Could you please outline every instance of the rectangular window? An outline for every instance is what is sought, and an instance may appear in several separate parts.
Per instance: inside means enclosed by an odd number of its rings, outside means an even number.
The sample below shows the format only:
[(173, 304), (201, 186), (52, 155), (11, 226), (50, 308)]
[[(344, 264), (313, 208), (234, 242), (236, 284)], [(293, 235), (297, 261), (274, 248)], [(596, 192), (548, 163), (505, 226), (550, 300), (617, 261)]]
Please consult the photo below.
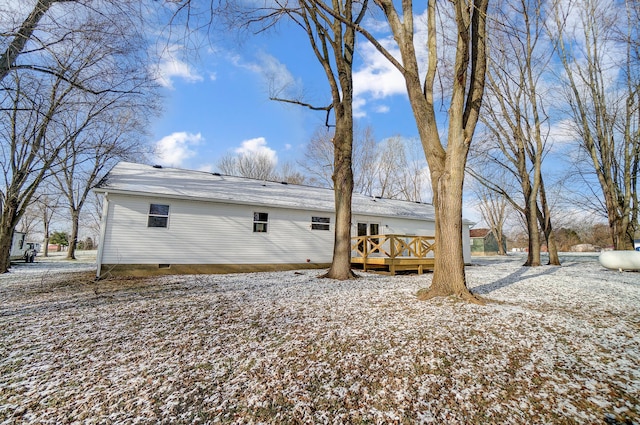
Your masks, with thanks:
[(313, 216), (312, 219), (311, 229), (314, 230), (330, 230), (330, 218), (328, 217), (317, 217)]
[[(375, 223), (370, 223), (369, 226), (369, 235), (379, 235), (379, 224)], [(379, 238), (371, 238), (372, 247), (371, 252), (375, 253), (376, 252), (381, 252), (377, 249), (373, 248), (375, 245), (376, 247), (378, 243), (379, 245)]]
[(258, 232), (260, 233), (267, 232), (268, 222), (268, 213), (254, 212), (253, 219), (253, 232)]
[(168, 227), (169, 205), (157, 204), (150, 204), (148, 219), (148, 227), (159, 227), (164, 228)]

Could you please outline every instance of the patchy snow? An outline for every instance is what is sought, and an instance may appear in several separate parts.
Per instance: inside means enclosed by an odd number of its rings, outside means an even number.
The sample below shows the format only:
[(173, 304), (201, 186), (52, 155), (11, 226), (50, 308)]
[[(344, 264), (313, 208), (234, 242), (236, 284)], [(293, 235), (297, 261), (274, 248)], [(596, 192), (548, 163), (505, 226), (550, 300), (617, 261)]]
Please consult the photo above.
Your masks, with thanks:
[(483, 307), (446, 299), (418, 302), (414, 293), (430, 284), (432, 275), (388, 276), (369, 274), (348, 283), (315, 278), (317, 271), (164, 277), (93, 282), (94, 263), (54, 259), (16, 266), (0, 279), (0, 424), (25, 423), (364, 423), (586, 423), (640, 423), (640, 273), (608, 271), (600, 266), (595, 255), (563, 256), (564, 267), (522, 268), (523, 256), (475, 258), (467, 270), (468, 286), (493, 302)]

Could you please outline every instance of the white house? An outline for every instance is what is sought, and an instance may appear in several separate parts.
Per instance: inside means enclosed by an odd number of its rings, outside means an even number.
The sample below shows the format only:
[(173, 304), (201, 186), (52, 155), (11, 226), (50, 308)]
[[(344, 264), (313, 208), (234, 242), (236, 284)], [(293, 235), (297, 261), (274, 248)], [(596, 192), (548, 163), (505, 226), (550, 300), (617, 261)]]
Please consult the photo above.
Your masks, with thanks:
[[(329, 267), (332, 258), (335, 220), (333, 190), (306, 186), (228, 176), (213, 173), (120, 162), (94, 190), (104, 196), (100, 244), (97, 255), (98, 277), (109, 272), (130, 275), (176, 273), (217, 273)], [(433, 236), (435, 227), (434, 208), (430, 204), (384, 199), (354, 194), (352, 204), (353, 218), (352, 235), (395, 234)], [(463, 235), (465, 261), (470, 261), (469, 228), (470, 222), (464, 221)]]

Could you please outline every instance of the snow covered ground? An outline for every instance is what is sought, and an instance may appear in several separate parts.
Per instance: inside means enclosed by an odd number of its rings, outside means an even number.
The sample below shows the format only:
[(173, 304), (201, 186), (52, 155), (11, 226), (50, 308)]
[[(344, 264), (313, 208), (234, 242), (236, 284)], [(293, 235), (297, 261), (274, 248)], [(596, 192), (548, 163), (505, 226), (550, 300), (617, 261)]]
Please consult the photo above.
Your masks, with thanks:
[(482, 307), (445, 298), (419, 303), (414, 294), (430, 284), (431, 275), (386, 276), (362, 273), (363, 278), (345, 283), (315, 278), (317, 271), (127, 279), (93, 282), (92, 256), (71, 263), (59, 257), (15, 266), (10, 274), (0, 275), (0, 424), (27, 423), (436, 423), (440, 424), (529, 423), (640, 424), (640, 273), (608, 271), (598, 264), (596, 255), (563, 255), (563, 267), (523, 268), (521, 256), (478, 258), (466, 271), (471, 288), (494, 302)]

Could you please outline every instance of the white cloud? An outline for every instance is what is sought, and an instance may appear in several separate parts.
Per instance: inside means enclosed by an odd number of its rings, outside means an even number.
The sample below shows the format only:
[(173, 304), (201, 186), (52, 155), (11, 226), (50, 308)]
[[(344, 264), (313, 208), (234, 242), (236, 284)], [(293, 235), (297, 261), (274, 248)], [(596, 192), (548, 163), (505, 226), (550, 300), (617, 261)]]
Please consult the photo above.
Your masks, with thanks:
[(157, 65), (153, 73), (158, 82), (163, 86), (170, 89), (173, 89), (173, 79), (180, 78), (188, 82), (195, 82), (202, 81), (203, 77), (196, 72), (190, 65), (178, 57), (181, 49), (181, 47), (174, 45), (167, 47), (161, 54), (160, 62)]
[(176, 132), (164, 137), (155, 143), (156, 151), (156, 160), (164, 165), (176, 167), (181, 167), (186, 160), (195, 156), (197, 152), (190, 147), (198, 145), (204, 140), (200, 133), (195, 134), (184, 132)]
[[(361, 117), (367, 115), (364, 110), (368, 99), (381, 99), (398, 95), (406, 96), (406, 86), (404, 78), (397, 68), (370, 43), (366, 42), (358, 45), (358, 52), (364, 64), (356, 70), (353, 75), (354, 87), (354, 116)], [(427, 63), (426, 38), (426, 20), (423, 15), (418, 15), (414, 20), (416, 32), (414, 40), (419, 67)], [(398, 62), (402, 63), (400, 52), (396, 43), (391, 35), (384, 36), (380, 35), (378, 41)], [(369, 20), (368, 23), (375, 32), (381, 31), (388, 34), (389, 30), (388, 24), (384, 21)], [(383, 113), (389, 112), (389, 107), (377, 107), (376, 112)], [(422, 76), (425, 70), (420, 69)]]
[(568, 118), (563, 120), (559, 121), (552, 125), (549, 131), (548, 139), (555, 146), (561, 145), (565, 145), (573, 143), (580, 138), (579, 134), (577, 133), (575, 128), (575, 124), (572, 119)]
[(250, 62), (245, 62), (240, 56), (236, 55), (231, 57), (231, 61), (234, 65), (248, 70), (260, 76), (264, 81), (269, 90), (269, 96), (294, 99), (301, 97), (303, 85), (301, 80), (295, 78), (286, 65), (280, 62), (276, 57), (261, 51), (256, 54), (256, 61)]
[(364, 108), (367, 103), (365, 98), (361, 96), (354, 96), (353, 103), (352, 108), (353, 106), (353, 112), (354, 118), (362, 118), (366, 116), (367, 115), (365, 111), (364, 112)]
[(375, 111), (378, 113), (386, 113), (390, 112), (390, 107), (386, 105), (380, 105), (376, 107)]
[(302, 90), (302, 85), (300, 81), (296, 80), (286, 66), (274, 57), (265, 53), (260, 53), (258, 57), (260, 61), (262, 74), (269, 86), (270, 95), (276, 95), (297, 98), (299, 97)]
[[(401, 74), (373, 45), (367, 43), (361, 45), (359, 50), (364, 62), (363, 66), (353, 74), (354, 86), (354, 96), (370, 96), (374, 98), (383, 98), (394, 95), (405, 94), (406, 90), (404, 79)], [(399, 51), (393, 39), (387, 38), (380, 41), (385, 46), (394, 57), (399, 57)]]
[(259, 137), (257, 138), (250, 139), (242, 142), (240, 147), (235, 149), (235, 152), (240, 155), (247, 155), (256, 154), (263, 155), (270, 159), (274, 164), (277, 163), (277, 156), (276, 151), (268, 147), (265, 137)]

